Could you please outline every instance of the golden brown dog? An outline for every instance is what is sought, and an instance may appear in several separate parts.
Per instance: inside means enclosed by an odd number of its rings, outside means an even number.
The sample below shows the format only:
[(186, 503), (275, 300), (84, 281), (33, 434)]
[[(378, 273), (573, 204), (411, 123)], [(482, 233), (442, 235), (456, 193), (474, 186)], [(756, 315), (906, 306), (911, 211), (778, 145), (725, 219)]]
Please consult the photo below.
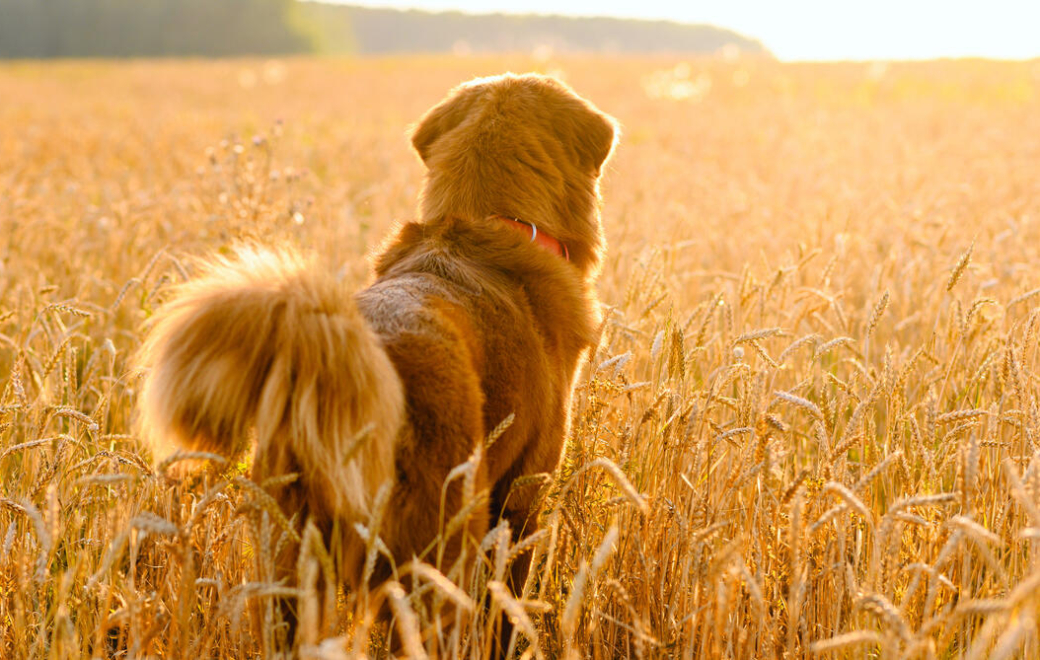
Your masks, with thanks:
[[(470, 485), (489, 494), (442, 559), (447, 566), (467, 542), (479, 543), (492, 518), (507, 517), (516, 538), (531, 533), (536, 524), (532, 489), (509, 491), (516, 477), (555, 470), (568, 429), (571, 388), (582, 353), (597, 341), (600, 313), (593, 286), (604, 247), (599, 214), (598, 176), (615, 143), (615, 122), (558, 81), (544, 76), (508, 74), (462, 84), (422, 118), (411, 141), (428, 169), (417, 220), (399, 228), (376, 259), (374, 284), (353, 296), (335, 278), (286, 251), (240, 248), (232, 259), (213, 258), (197, 277), (180, 287), (158, 313), (138, 360), (147, 373), (139, 413), (142, 432), (158, 440), (235, 455), (256, 438), (253, 479), (298, 472), (301, 478), (274, 493), (287, 512), (316, 522), (331, 546), (338, 548), (340, 578), (356, 588), (361, 578), (363, 545), (352, 523), (366, 523), (381, 485), (393, 484), (380, 533), (399, 565), (422, 554), (464, 503), (462, 486), (449, 488), (442, 513), (442, 486), (453, 468), (465, 462), (493, 428), (514, 413), (514, 422), (485, 452)], [(372, 581), (389, 578), (390, 566), (380, 566)]]

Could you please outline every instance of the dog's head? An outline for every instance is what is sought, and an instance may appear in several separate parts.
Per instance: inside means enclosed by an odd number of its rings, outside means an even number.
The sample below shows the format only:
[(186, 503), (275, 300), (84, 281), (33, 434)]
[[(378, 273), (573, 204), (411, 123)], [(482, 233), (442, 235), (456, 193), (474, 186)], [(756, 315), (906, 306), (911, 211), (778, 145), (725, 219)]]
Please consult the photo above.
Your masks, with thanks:
[(602, 166), (611, 153), (617, 132), (615, 122), (554, 78), (532, 74), (521, 75), (507, 74), (474, 80), (458, 87), (421, 119), (413, 135), (412, 142), (428, 169), (420, 209), (423, 220), (447, 217), (480, 218), (496, 215), (523, 219), (567, 244), (573, 262), (586, 272), (595, 271), (603, 244), (599, 215), (598, 182)]

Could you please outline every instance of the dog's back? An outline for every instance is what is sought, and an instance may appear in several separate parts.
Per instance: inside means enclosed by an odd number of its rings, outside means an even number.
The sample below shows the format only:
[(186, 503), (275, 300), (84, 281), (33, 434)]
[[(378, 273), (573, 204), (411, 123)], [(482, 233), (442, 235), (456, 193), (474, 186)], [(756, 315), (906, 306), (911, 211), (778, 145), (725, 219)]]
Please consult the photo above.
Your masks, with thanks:
[[(489, 488), (491, 516), (508, 515), (517, 533), (528, 523), (529, 493), (516, 492), (506, 501), (512, 481), (520, 475), (552, 471), (560, 457), (573, 376), (582, 350), (594, 342), (599, 323), (598, 306), (570, 265), (517, 237), (513, 230), (492, 219), (476, 223), (447, 219), (405, 226), (394, 241), (395, 249), (378, 262), (378, 281), (357, 297), (360, 309), (381, 340), (403, 384), (406, 395), (409, 432), (397, 449), (398, 484), (394, 494), (395, 512), (424, 509), (413, 515), (396, 513), (395, 555), (407, 557), (421, 550), (437, 532), (438, 517), (428, 504), (439, 500), (442, 486), (451, 469), (467, 460), (491, 429), (513, 414), (509, 428), (483, 453), (480, 488)], [(461, 490), (448, 490), (447, 512), (457, 511), (463, 506)], [(485, 527), (476, 521), (469, 529), (474, 532)], [(498, 259), (488, 259), (489, 250), (500, 254)]]

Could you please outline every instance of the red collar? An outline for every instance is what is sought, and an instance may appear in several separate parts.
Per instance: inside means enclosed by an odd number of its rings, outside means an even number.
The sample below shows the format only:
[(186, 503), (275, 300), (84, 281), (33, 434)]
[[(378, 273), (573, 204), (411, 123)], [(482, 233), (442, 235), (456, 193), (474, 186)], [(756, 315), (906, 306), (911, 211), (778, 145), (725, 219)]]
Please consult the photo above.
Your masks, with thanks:
[(541, 247), (561, 257), (565, 260), (569, 261), (569, 252), (567, 246), (556, 238), (543, 231), (539, 231), (534, 224), (521, 220), (500, 215), (494, 215), (493, 217), (507, 222), (518, 230), (530, 237), (531, 242), (538, 244)]

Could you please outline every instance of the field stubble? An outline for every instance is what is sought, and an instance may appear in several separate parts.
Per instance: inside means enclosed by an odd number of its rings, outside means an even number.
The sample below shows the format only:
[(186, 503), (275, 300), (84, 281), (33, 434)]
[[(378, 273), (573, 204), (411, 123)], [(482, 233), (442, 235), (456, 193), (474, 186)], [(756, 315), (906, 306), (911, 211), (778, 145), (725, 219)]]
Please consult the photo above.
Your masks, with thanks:
[[(0, 66), (0, 466), (0, 657), (271, 656), (282, 649), (277, 597), (298, 601), (304, 657), (384, 653), (385, 633), (361, 614), (371, 598), (389, 599), (406, 651), (480, 658), (500, 609), (515, 617), (517, 652), (546, 657), (1014, 657), (1040, 654), (1040, 417), (1037, 352), (1040, 312), (1040, 63), (782, 65), (763, 61), (427, 59), (363, 61), (35, 63)], [(559, 474), (516, 485), (544, 488), (543, 534), (519, 550), (497, 529), (481, 542), (483, 573), (467, 594), (451, 587), (452, 567), (423, 565), (378, 594), (344, 594), (319, 587), (331, 561), (318, 536), (244, 477), (244, 464), (183, 476), (168, 462), (156, 466), (134, 437), (131, 421), (137, 381), (126, 371), (146, 319), (163, 298), (163, 287), (190, 274), (190, 256), (226, 247), (242, 236), (300, 244), (361, 287), (367, 275), (365, 258), (395, 221), (411, 218), (422, 167), (408, 146), (406, 127), (456, 82), (508, 69), (555, 72), (621, 122), (624, 136), (602, 184), (609, 252), (599, 286), (609, 310), (602, 340), (579, 381), (565, 462)], [(272, 555), (294, 533), (304, 538), (297, 586), (273, 584)], [(501, 579), (520, 550), (533, 552), (535, 570), (523, 594), (508, 594)], [(464, 622), (440, 623), (422, 593), (431, 593), (473, 610)], [(371, 552), (378, 552), (378, 521), (371, 522)]]

